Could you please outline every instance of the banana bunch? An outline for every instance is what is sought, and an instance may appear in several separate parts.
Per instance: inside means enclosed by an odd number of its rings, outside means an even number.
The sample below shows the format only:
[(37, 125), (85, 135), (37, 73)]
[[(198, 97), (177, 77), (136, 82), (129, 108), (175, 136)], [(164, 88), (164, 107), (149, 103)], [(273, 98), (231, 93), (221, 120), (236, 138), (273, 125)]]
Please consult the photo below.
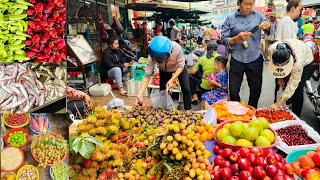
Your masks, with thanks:
[(27, 16), (26, 11), (28, 8), (28, 6), (32, 6), (34, 5), (23, 0), (17, 0), (14, 2), (9, 2), (9, 0), (0, 0), (0, 62), (10, 62), (15, 60), (20, 61), (30, 60), (30, 58), (26, 56), (24, 49), (26, 45), (25, 41), (29, 35), (25, 33), (28, 28), (28, 22), (24, 21)]

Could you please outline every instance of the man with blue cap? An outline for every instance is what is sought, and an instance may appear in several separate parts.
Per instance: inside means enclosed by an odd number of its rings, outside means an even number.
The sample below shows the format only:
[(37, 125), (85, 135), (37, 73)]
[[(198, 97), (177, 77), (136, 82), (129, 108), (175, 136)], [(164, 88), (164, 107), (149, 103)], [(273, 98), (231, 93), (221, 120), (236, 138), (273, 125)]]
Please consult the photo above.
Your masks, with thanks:
[(137, 94), (136, 105), (143, 102), (142, 96), (144, 92), (148, 85), (151, 76), (152, 76), (154, 69), (156, 63), (160, 71), (160, 90), (172, 89), (174, 85), (174, 81), (178, 78), (181, 88), (183, 94), (184, 108), (186, 110), (191, 110), (191, 91), (189, 85), (189, 77), (186, 65), (185, 64), (185, 58), (183, 57), (182, 48), (177, 42), (171, 40), (166, 37), (162, 36), (156, 36), (151, 40), (149, 47), (149, 55), (147, 60), (147, 64), (145, 70), (145, 74), (142, 81), (138, 95)]

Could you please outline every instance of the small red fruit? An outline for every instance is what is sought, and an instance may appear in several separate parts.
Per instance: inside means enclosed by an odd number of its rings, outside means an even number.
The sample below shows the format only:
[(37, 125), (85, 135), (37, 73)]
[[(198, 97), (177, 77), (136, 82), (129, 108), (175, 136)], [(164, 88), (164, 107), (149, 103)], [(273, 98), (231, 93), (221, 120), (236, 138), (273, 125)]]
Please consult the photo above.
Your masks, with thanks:
[(91, 164), (91, 161), (92, 160), (88, 159), (84, 161), (83, 165), (85, 168), (89, 168)]
[(270, 155), (266, 157), (267, 163), (269, 165), (276, 165), (277, 164), (277, 160), (276, 156), (272, 154), (273, 155)]
[(220, 149), (221, 149), (220, 146), (216, 145), (215, 145), (213, 149), (214, 154), (218, 155), (216, 154), (218, 154)]
[(248, 180), (249, 178), (250, 176), (251, 178), (251, 173), (248, 171), (241, 171), (239, 175), (240, 180)]
[(223, 164), (226, 160), (221, 156), (219, 155), (215, 157), (214, 161), (214, 165), (218, 165), (218, 166), (222, 167)]
[(320, 152), (316, 152), (315, 154), (314, 152), (312, 159), (316, 166), (320, 166)]
[(240, 169), (243, 170), (249, 170), (250, 166), (251, 167), (250, 163), (247, 159), (243, 158), (239, 160), (238, 164)]
[(262, 155), (262, 157), (267, 157), (268, 155), (275, 154), (275, 152), (271, 149), (265, 149)]
[(254, 178), (259, 179), (264, 179), (262, 178), (266, 177), (266, 171), (262, 168), (264, 167), (259, 166), (255, 166), (257, 167), (254, 167), (252, 174)]
[(283, 166), (285, 166), (285, 172), (290, 175), (294, 173), (295, 170), (294, 169), (293, 165), (288, 163), (287, 163)]
[(266, 174), (271, 177), (273, 177), (277, 175), (278, 174), (278, 170), (276, 166), (272, 165), (270, 165), (266, 167)]
[(240, 156), (244, 158), (248, 156), (246, 155), (248, 155), (250, 150), (247, 148), (241, 148), (239, 151)]
[(221, 170), (216, 170), (212, 172), (211, 175), (213, 176), (213, 180), (220, 180), (221, 174)]
[(275, 154), (276, 158), (278, 162), (281, 162), (283, 158), (280, 154)]
[(260, 148), (251, 148), (249, 151), (249, 152), (257, 155), (258, 156), (262, 155), (263, 152), (262, 151)]
[(278, 169), (285, 171), (285, 164), (279, 162), (279, 164), (278, 162), (276, 166), (278, 167)]
[(222, 179), (226, 179), (227, 180), (231, 178), (232, 174), (230, 169), (228, 168), (222, 168), (221, 171), (221, 175)]
[(112, 170), (113, 169), (108, 169), (107, 172), (107, 177), (112, 177), (112, 173), (113, 175)]
[(240, 154), (236, 153), (238, 152), (234, 152), (230, 155), (229, 159), (231, 163), (237, 163), (241, 158)]
[(282, 175), (277, 175), (272, 179), (275, 180), (286, 180), (286, 177)]
[(272, 180), (272, 178), (268, 176), (267, 175), (264, 179), (263, 177), (263, 180)]
[(232, 176), (230, 180), (240, 180), (238, 176)]
[(248, 170), (251, 174), (252, 173), (254, 168), (251, 166), (250, 166)]
[(225, 161), (222, 165), (222, 167), (229, 168), (231, 164), (229, 161)]
[(240, 172), (238, 164), (231, 164), (230, 167), (229, 167), (232, 173), (232, 175), (239, 175), (239, 171)]
[(267, 164), (264, 157), (258, 157), (257, 160), (257, 165), (262, 166), (264, 168), (268, 167), (267, 166)]
[(250, 152), (246, 158), (247, 160), (248, 158), (248, 160), (252, 166), (255, 166), (257, 164), (257, 160), (258, 156), (255, 154), (251, 153)]
[(232, 153), (232, 150), (229, 148), (227, 148), (223, 150), (222, 153), (222, 157), (225, 157), (223, 158), (228, 159)]

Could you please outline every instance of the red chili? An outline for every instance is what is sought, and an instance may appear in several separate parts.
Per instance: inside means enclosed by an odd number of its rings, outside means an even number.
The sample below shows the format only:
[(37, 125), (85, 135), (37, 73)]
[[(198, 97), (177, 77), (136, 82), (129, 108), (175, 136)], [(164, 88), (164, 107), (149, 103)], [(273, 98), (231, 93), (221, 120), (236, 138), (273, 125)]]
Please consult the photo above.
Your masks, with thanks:
[(29, 21), (28, 24), (29, 29), (35, 29), (36, 23), (33, 21)]
[(25, 41), (26, 45), (27, 46), (31, 46), (33, 44), (31, 40), (27, 40)]
[(52, 9), (54, 8), (54, 4), (52, 0), (49, 0), (45, 8), (44, 12), (47, 13), (51, 13)]
[(37, 13), (41, 13), (43, 10), (43, 4), (41, 3), (39, 3), (34, 6), (34, 11)]
[(37, 52), (30, 51), (28, 52), (26, 52), (26, 56), (31, 58), (34, 57), (35, 57), (36, 53)]
[(28, 17), (29, 16), (33, 16), (35, 13), (36, 12), (32, 9), (28, 9), (27, 12)]
[(40, 36), (37, 34), (33, 36), (32, 35), (32, 39), (31, 37), (33, 43), (39, 43), (40, 39)]
[(27, 34), (32, 35), (33, 35), (33, 32), (31, 28), (28, 28), (26, 32)]

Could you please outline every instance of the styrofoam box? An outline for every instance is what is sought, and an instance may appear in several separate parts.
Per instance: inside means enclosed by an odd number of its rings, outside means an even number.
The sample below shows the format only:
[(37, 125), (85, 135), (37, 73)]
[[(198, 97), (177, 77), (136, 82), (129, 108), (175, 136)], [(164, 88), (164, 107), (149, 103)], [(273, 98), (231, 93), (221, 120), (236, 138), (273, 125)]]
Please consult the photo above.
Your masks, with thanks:
[(296, 120), (291, 120), (279, 122), (271, 124), (270, 125), (271, 128), (275, 130), (276, 130), (292, 125), (300, 125), (304, 128), (307, 133), (309, 137), (316, 141), (316, 143), (315, 144), (303, 145), (293, 146), (289, 146), (285, 143), (282, 140), (279, 136), (277, 137), (279, 140), (279, 146), (278, 144), (277, 148), (288, 154), (293, 151), (297, 150), (308, 149), (315, 149), (320, 143), (320, 135), (311, 127), (304, 121), (298, 119)]
[[(127, 91), (127, 96), (131, 97), (133, 96), (137, 96), (139, 92), (141, 84), (141, 82), (134, 81), (134, 79), (130, 79), (128, 82)], [(148, 96), (148, 88), (146, 88), (145, 93), (144, 91), (143, 96)]]

